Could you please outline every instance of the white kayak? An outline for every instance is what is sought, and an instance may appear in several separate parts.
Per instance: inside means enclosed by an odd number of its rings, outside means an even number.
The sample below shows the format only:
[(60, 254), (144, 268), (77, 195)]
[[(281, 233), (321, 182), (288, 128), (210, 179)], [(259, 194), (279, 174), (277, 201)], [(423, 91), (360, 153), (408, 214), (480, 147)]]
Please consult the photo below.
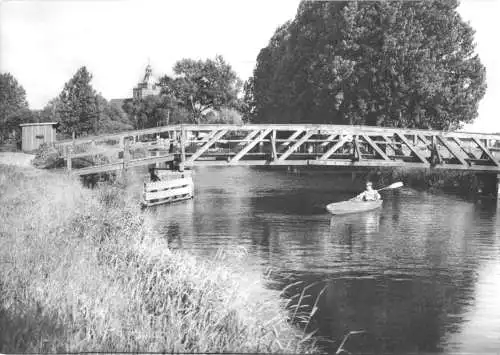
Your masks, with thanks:
[(331, 203), (326, 206), (327, 211), (334, 215), (342, 215), (354, 213), (357, 213), (374, 210), (379, 208), (382, 206), (383, 200), (377, 200), (375, 201), (346, 201)]

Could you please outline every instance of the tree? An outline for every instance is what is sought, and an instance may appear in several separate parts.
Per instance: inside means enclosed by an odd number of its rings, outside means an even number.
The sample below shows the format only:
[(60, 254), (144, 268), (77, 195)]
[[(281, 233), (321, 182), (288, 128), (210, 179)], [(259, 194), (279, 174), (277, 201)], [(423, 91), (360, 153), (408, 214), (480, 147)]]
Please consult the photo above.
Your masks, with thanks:
[(26, 93), (24, 89), (10, 73), (0, 74), (0, 140), (6, 139), (12, 132), (17, 131), (19, 123), (32, 122), (33, 118), (28, 108), (28, 104), (26, 100)]
[(190, 112), (193, 123), (201, 123), (205, 115), (212, 110), (219, 110), (224, 106), (236, 108), (239, 104), (238, 93), (240, 92), (242, 83), (233, 70), (230, 65), (225, 62), (222, 56), (216, 56), (215, 60), (208, 59), (204, 61), (189, 59), (183, 59), (177, 62), (173, 69), (176, 77), (163, 76), (160, 81), (163, 93), (176, 99), (179, 106), (184, 108)]
[(56, 108), (56, 112), (60, 119), (60, 130), (63, 135), (67, 136), (71, 136), (73, 132), (79, 135), (87, 135), (91, 133), (96, 134), (98, 130), (98, 122), (100, 115), (99, 111), (97, 94), (90, 84), (92, 77), (85, 66), (80, 68), (72, 78), (65, 85), (63, 90), (58, 97), (58, 103)]
[(130, 122), (126, 114), (122, 108), (116, 105), (110, 104), (105, 98), (100, 95), (97, 95), (97, 100), (99, 112), (99, 117), (97, 127), (97, 133), (100, 134), (121, 132), (123, 131), (130, 130), (134, 128), (132, 122)]
[(257, 115), (256, 121), (271, 122), (302, 122), (348, 124), (362, 124), (417, 128), (454, 129), (477, 118), (478, 104), (485, 92), (485, 69), (478, 56), (474, 54), (474, 30), (462, 20), (456, 10), (458, 6), (458, 0), (433, 0), (431, 1), (407, 2), (386, 1), (382, 2), (319, 2), (303, 1), (299, 6), (295, 19), (280, 27), (271, 39), (268, 46), (259, 52), (252, 85), (253, 109)]
[(124, 111), (128, 114), (136, 129), (140, 129), (156, 127), (156, 126), (177, 123), (184, 123), (189, 122), (189, 113), (180, 107), (176, 98), (169, 94), (163, 94), (156, 96), (148, 96), (140, 100), (126, 102), (123, 107)]
[(244, 94), (241, 107), (242, 118), (245, 122), (249, 122), (253, 121), (255, 117), (258, 117), (258, 113), (255, 100), (254, 93), (254, 78), (250, 77), (244, 84), (243, 89)]
[(243, 124), (242, 114), (236, 110), (232, 108), (223, 107), (219, 110), (215, 111), (215, 110), (211, 112), (206, 115), (206, 122), (210, 124), (232, 124), (239, 125)]

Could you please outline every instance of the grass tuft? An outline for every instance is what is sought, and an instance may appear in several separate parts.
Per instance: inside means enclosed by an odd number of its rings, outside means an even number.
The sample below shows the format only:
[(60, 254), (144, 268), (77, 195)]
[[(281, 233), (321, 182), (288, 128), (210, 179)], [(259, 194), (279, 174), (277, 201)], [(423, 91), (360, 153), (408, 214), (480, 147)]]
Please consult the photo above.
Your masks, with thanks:
[[(112, 352), (300, 352), (309, 353), (317, 351), (312, 334), (299, 331), (290, 324), (296, 321), (285, 308), (289, 300), (280, 298), (279, 293), (266, 289), (263, 277), (237, 267), (246, 256), (245, 249), (223, 250), (212, 260), (200, 260), (184, 253), (169, 250), (166, 241), (153, 233), (139, 207), (127, 200), (120, 186), (102, 186), (93, 190), (84, 189), (78, 181), (66, 176), (47, 173), (27, 174), (22, 169), (11, 166), (0, 166), (0, 352), (80, 352), (89, 351)], [(308, 322), (299, 305), (294, 311), (303, 322)], [(307, 299), (303, 291), (299, 298)]]

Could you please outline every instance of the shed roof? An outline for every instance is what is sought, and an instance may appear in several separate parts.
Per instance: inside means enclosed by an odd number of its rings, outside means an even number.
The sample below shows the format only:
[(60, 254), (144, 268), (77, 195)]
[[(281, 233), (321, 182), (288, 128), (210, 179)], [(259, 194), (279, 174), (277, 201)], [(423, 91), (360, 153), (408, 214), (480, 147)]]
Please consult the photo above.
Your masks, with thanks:
[(30, 123), (20, 124), (19, 126), (23, 127), (24, 126), (33, 126), (50, 125), (56, 125), (60, 123), (58, 122), (39, 122), (37, 123)]

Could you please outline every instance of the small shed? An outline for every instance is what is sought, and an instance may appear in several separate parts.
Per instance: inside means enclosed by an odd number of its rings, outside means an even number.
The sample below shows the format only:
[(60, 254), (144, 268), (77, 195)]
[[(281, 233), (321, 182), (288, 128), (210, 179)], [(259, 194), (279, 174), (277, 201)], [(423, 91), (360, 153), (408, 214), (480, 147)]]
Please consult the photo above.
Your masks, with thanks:
[(38, 123), (33, 123), (19, 124), (22, 129), (22, 152), (30, 152), (38, 149), (42, 143), (54, 143), (56, 140), (56, 128), (59, 123), (57, 122), (42, 122)]

